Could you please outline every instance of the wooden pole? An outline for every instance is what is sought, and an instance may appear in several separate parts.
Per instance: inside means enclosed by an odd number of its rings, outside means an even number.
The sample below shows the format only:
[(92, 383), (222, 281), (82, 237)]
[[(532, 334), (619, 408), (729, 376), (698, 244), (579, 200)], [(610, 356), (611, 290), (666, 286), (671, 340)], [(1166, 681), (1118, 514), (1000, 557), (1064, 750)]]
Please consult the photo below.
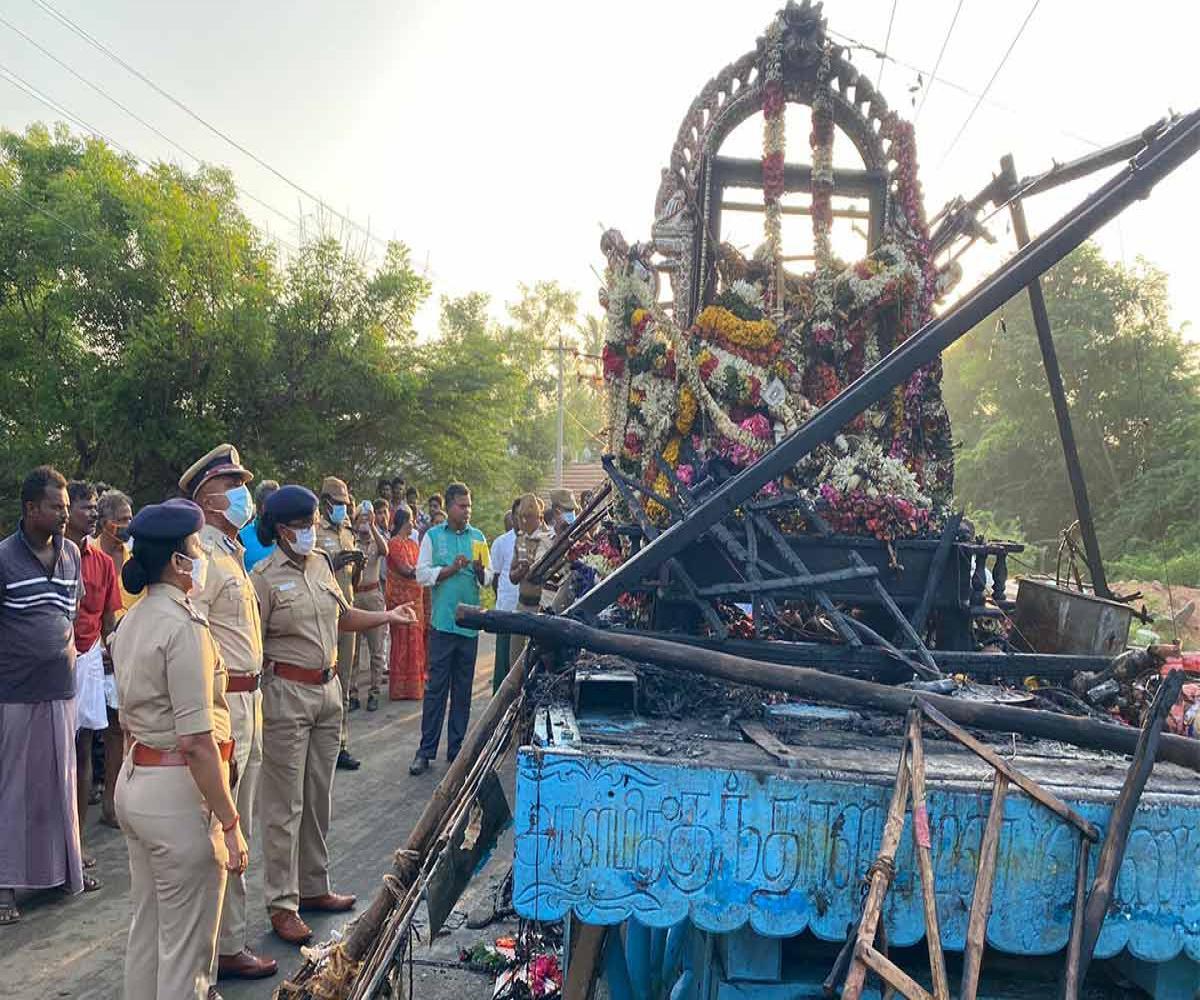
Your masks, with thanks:
[(936, 1000), (933, 996), (918, 983), (881, 953), (872, 947), (864, 944), (860, 941), (856, 944), (855, 955), (859, 961), (880, 976), (891, 989), (897, 990), (909, 1000)]
[[(419, 872), (421, 864), (407, 859), (423, 858), (431, 846), (436, 834), (483, 749), (495, 731), (498, 724), (524, 687), (527, 671), (527, 651), (518, 660), (467, 735), (457, 757), (435, 789), (395, 861), (390, 876), (407, 889)], [(375, 943), (397, 902), (396, 894), (385, 884), (377, 892), (367, 909), (348, 926), (341, 948), (347, 960), (355, 964), (363, 960)], [(342, 985), (324, 981), (335, 976), (337, 963), (327, 963), (312, 982), (303, 986), (303, 992), (313, 996), (338, 996)], [(302, 984), (304, 977), (300, 973), (292, 979)]]
[(1009, 784), (1008, 778), (999, 770), (994, 777), (992, 799), (981, 844), (978, 871), (973, 893), (963, 958), (963, 967), (959, 1000), (975, 1000), (986, 940), (986, 931), (992, 903), (998, 846), (1002, 825), (1004, 806)]
[[(1051, 330), (1048, 313), (1039, 276), (1034, 276), (1027, 285), (1030, 306), (1066, 464), (1069, 483), (1072, 493), (1094, 591), (1100, 597), (1109, 598), (1113, 596), (1107, 584), (1085, 479), (1078, 454), (1066, 393)], [(1012, 199), (1009, 206), (1018, 249), (1023, 249), (1031, 240), (1021, 198), (1017, 195), (1019, 185), (1012, 156), (1008, 154), (1001, 159), (1002, 183), (1007, 184)]]
[(572, 944), (563, 989), (563, 1000), (588, 1000), (600, 969), (607, 928), (601, 925), (585, 924), (571, 915)]
[(1081, 983), (1079, 971), (1085, 905), (1087, 896), (1087, 878), (1090, 849), (1090, 843), (1081, 837), (1079, 846), (1072, 919), (1063, 984), (1063, 1000), (1077, 1000)]
[(1153, 768), (1158, 744), (1165, 738), (1161, 731), (1169, 711), (1178, 700), (1185, 677), (1183, 670), (1173, 670), (1161, 683), (1139, 737), (1126, 778), (1110, 817), (1098, 861), (1096, 874), (1088, 894), (1084, 915), (1078, 977), (1080, 985), (1084, 982), (1097, 941), (1108, 910), (1124, 855), (1128, 836), (1138, 803)]
[(1036, 801), (1078, 829), (1089, 842), (1099, 842), (1099, 834), (1097, 828), (1057, 797), (1044, 789), (1011, 765), (993, 750), (980, 742), (923, 699), (917, 699), (921, 702), (923, 712), (928, 719), (982, 759)]
[[(518, 612), (495, 612), (460, 604), (457, 613), (459, 624), (488, 631), (522, 633), (549, 644), (582, 647), (601, 653), (610, 653), (742, 684), (757, 686), (823, 701), (864, 707), (899, 715), (906, 714), (912, 702), (911, 691), (800, 667), (774, 664), (680, 643), (592, 628), (569, 618)], [(1018, 707), (960, 700), (930, 693), (921, 699), (960, 725), (1067, 742), (1090, 749), (1132, 753), (1138, 743), (1138, 731), (1124, 726)], [(1200, 771), (1200, 741), (1164, 734), (1157, 740), (1157, 758)]]
[(930, 826), (927, 805), (925, 779), (925, 764), (920, 714), (910, 714), (908, 733), (910, 748), (910, 759), (912, 810), (914, 826), (913, 840), (915, 845), (921, 882), (927, 944), (930, 960), (934, 1000), (951, 1000), (938, 919)]
[(897, 775), (876, 861), (871, 865), (868, 877), (868, 890), (858, 931), (855, 954), (856, 958), (851, 964), (842, 993), (842, 1000), (859, 1000), (864, 986), (867, 967), (860, 955), (862, 949), (873, 947), (887, 890), (894, 876), (894, 861), (903, 829), (909, 790), (908, 748), (907, 741), (902, 747)]

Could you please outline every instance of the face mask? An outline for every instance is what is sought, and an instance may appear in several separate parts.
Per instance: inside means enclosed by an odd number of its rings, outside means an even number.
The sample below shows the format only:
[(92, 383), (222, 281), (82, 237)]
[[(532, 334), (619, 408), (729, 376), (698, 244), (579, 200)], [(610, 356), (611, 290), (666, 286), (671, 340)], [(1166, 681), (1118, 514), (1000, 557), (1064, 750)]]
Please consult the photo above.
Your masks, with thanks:
[(125, 526), (105, 529), (108, 534), (123, 544), (129, 542), (130, 534), (129, 525)]
[(563, 521), (569, 525), (574, 523), (576, 519), (576, 514), (572, 511), (567, 511), (563, 513)]
[(312, 552), (315, 546), (316, 536), (315, 528), (311, 526), (301, 529), (293, 529), (295, 538), (292, 544), (293, 550), (300, 555), (306, 556)]
[(225, 492), (229, 507), (222, 514), (235, 529), (241, 529), (254, 517), (255, 507), (251, 493), (245, 485), (240, 485)]
[(192, 580), (192, 584), (189, 593), (198, 593), (203, 591), (206, 583), (207, 575), (208, 561), (207, 557), (202, 556), (200, 557), (190, 557), (190, 565), (189, 572)]
[(332, 524), (339, 525), (345, 520), (347, 513), (347, 508), (345, 504), (334, 504), (329, 514), (329, 519)]

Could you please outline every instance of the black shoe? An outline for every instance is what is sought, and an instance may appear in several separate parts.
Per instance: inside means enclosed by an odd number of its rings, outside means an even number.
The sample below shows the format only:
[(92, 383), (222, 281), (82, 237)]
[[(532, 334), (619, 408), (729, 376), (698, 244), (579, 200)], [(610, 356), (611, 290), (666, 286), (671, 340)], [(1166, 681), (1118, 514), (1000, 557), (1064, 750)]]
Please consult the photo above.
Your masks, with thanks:
[(416, 755), (409, 767), (409, 774), (413, 776), (418, 776), (428, 771), (430, 767), (430, 761), (426, 758)]
[(379, 695), (373, 692), (369, 694), (366, 705), (367, 711), (375, 712), (379, 706)]
[(336, 764), (337, 769), (352, 770), (358, 770), (361, 766), (361, 761), (352, 755), (344, 746), (339, 752)]
[(352, 712), (360, 709), (361, 705), (359, 698), (353, 695), (348, 698), (348, 710)]

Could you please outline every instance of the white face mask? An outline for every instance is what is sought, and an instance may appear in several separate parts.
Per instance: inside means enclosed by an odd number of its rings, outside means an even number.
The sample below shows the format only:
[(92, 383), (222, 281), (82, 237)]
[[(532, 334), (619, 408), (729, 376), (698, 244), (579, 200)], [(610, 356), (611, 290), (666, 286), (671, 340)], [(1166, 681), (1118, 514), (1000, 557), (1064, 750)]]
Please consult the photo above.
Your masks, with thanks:
[(302, 529), (291, 529), (294, 534), (294, 540), (292, 543), (292, 547), (295, 552), (300, 555), (306, 556), (312, 552), (315, 546), (316, 538), (315, 527), (310, 526)]
[(193, 557), (183, 556), (190, 559), (189, 573), (193, 582), (188, 593), (194, 594), (202, 591), (206, 585), (208, 562), (207, 556)]

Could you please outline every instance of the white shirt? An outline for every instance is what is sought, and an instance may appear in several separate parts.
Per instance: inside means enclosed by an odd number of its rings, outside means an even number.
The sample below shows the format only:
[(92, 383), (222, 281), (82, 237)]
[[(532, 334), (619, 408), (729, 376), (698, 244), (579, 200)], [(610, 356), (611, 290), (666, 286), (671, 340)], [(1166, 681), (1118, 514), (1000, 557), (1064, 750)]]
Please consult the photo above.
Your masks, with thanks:
[[(427, 531), (420, 543), (417, 565), (415, 569), (415, 578), (417, 583), (424, 587), (434, 587), (439, 583), (438, 578), (442, 567), (433, 565), (432, 542)], [(482, 587), (490, 586), (494, 574), (492, 568), (484, 568)]]
[(496, 610), (505, 611), (516, 611), (519, 594), (519, 586), (510, 581), (509, 575), (515, 551), (516, 532), (511, 529), (496, 538), (492, 545), (490, 556), (492, 571), (496, 574), (498, 586), (496, 605)]

